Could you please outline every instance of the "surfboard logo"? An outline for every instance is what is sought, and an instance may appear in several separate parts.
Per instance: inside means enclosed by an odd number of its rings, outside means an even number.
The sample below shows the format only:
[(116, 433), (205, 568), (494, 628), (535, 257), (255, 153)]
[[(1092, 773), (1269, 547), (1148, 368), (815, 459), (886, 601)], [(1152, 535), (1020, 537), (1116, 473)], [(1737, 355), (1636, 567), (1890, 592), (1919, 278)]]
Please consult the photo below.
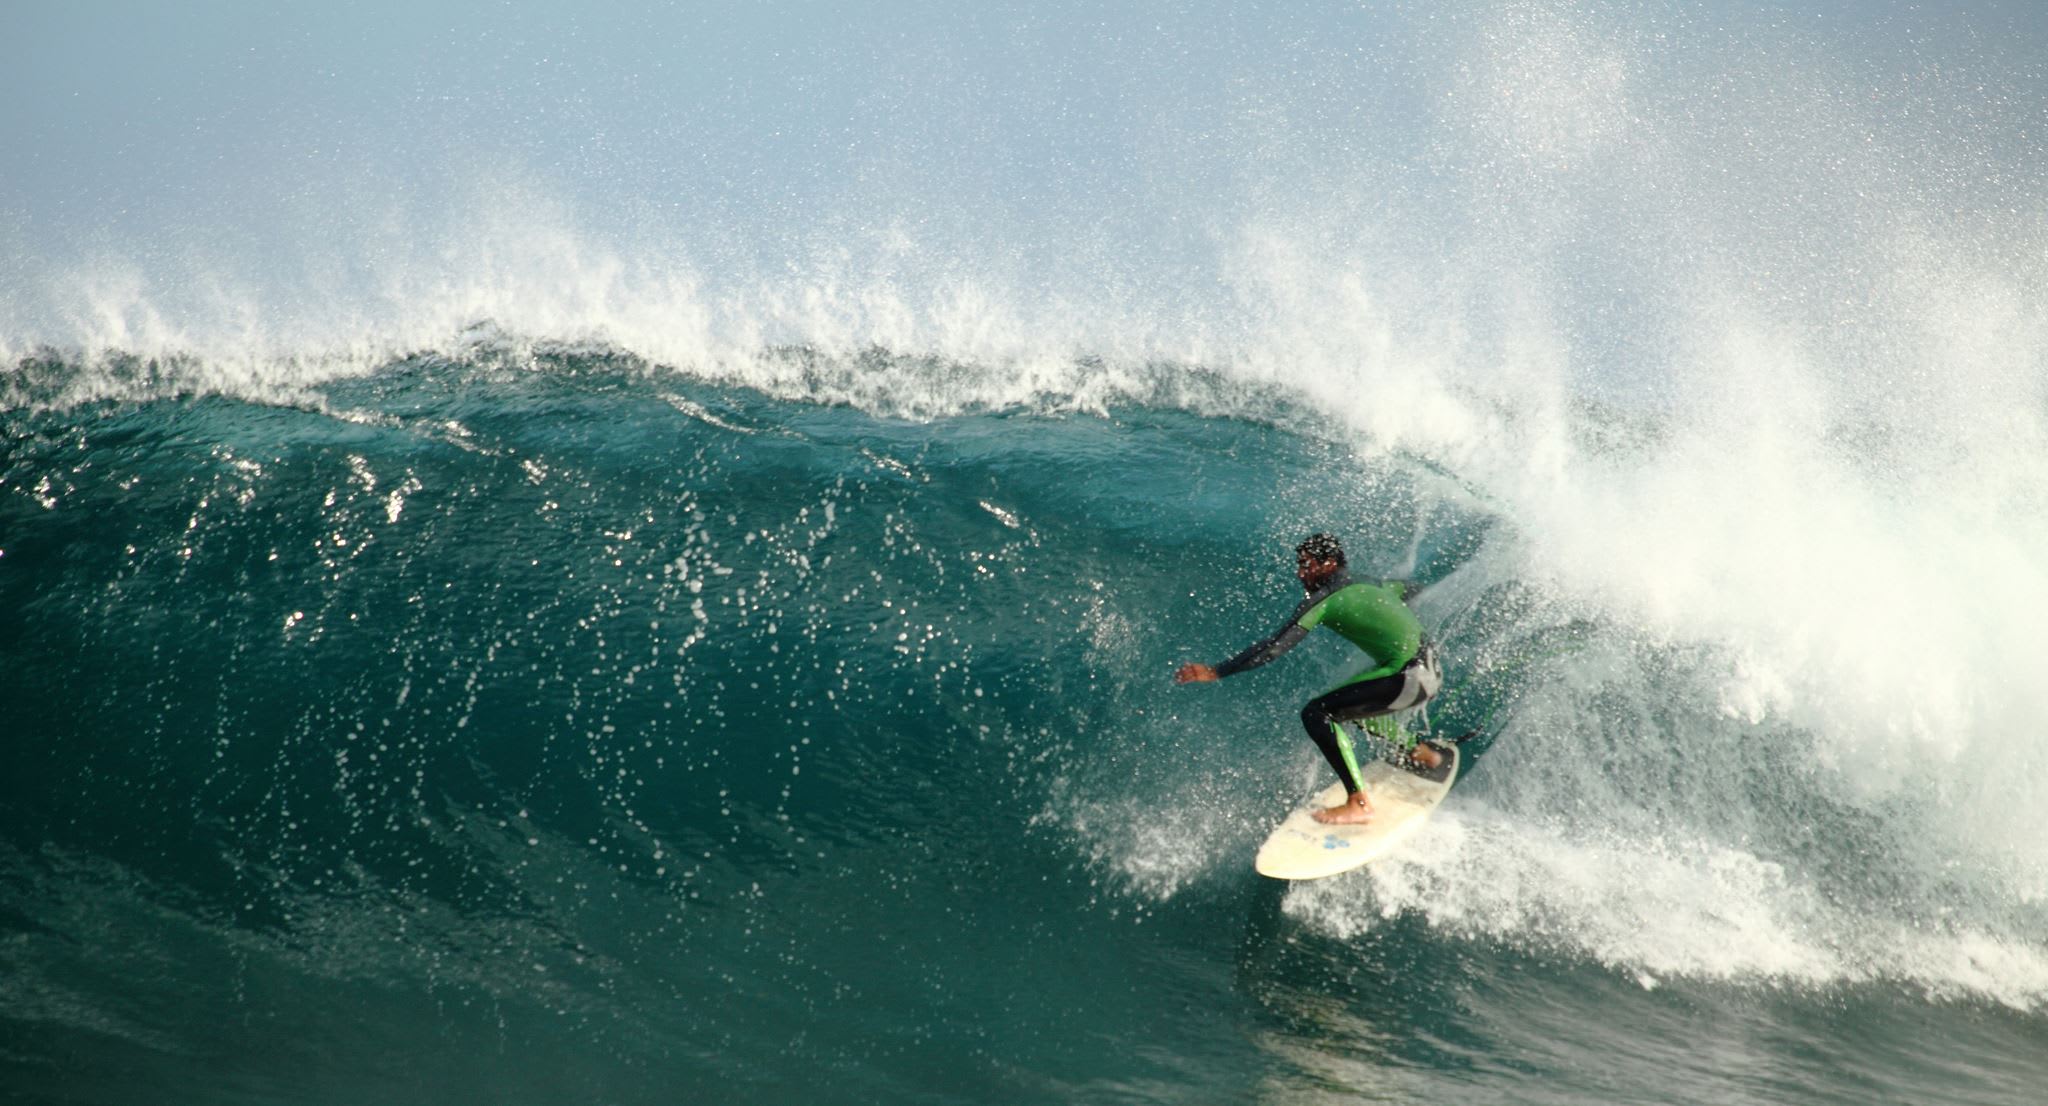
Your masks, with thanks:
[(1323, 843), (1323, 849), (1330, 850), (1341, 848), (1351, 848), (1351, 842), (1332, 834), (1326, 834)]

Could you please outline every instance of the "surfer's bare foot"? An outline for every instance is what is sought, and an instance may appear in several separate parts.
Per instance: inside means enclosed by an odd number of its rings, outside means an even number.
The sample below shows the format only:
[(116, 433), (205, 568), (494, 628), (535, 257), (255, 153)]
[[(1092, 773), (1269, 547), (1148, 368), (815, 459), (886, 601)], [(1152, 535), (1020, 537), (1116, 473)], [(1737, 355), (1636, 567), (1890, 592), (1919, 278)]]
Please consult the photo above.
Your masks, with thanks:
[(1426, 742), (1418, 742), (1409, 752), (1409, 758), (1418, 766), (1427, 770), (1433, 770), (1443, 764), (1443, 756), (1439, 751)]
[(1352, 793), (1346, 803), (1313, 812), (1311, 816), (1319, 823), (1333, 825), (1363, 824), (1372, 818), (1373, 811), (1369, 801), (1363, 792)]

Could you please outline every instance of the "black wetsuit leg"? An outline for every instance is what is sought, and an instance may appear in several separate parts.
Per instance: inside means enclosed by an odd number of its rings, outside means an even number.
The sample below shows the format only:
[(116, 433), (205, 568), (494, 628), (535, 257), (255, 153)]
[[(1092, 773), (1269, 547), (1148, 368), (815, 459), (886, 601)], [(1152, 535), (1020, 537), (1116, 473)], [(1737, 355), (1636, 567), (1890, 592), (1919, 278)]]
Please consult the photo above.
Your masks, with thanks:
[(1309, 702), (1301, 711), (1301, 719), (1306, 731), (1350, 793), (1362, 791), (1362, 784), (1354, 774), (1341, 747), (1335, 725), (1340, 722), (1358, 720), (1386, 713), (1409, 685), (1409, 676), (1405, 669), (1387, 676), (1342, 686)]

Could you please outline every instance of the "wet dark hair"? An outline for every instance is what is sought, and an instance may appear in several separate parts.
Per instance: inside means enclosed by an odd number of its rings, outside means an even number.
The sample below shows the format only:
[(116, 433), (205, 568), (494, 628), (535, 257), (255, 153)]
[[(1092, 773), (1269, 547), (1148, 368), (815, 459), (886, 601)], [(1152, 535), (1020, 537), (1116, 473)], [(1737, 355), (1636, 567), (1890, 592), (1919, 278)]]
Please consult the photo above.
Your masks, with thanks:
[(1304, 540), (1296, 547), (1297, 558), (1334, 562), (1340, 566), (1345, 565), (1346, 559), (1338, 540), (1327, 533), (1314, 533)]

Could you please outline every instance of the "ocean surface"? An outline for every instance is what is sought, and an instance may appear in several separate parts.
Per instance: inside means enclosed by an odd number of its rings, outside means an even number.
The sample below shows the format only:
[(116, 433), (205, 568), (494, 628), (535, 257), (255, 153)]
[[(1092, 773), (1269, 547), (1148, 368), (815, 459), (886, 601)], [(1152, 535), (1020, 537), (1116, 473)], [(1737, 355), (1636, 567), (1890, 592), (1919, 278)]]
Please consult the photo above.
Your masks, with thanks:
[[(742, 11), (560, 5), (348, 19), (230, 4), (91, 27), (55, 8), (1, 19), (26, 43), (0, 87), (0, 667), (0, 1103), (142, 1103), (2039, 1104), (2048, 1093), (2048, 429), (2048, 26), (2034, 6), (1520, 3), (1258, 8), (778, 4)], [(1331, 634), (1222, 684), (1175, 686), (1177, 665), (1219, 660), (1272, 630), (1299, 599), (1290, 550), (1312, 530), (1338, 534), (1360, 576), (1413, 578), (1448, 675), (1429, 724), (1471, 739), (1467, 773), (1420, 837), (1380, 865), (1293, 886), (1251, 872), (1257, 842), (1327, 775), (1296, 711), (1362, 661)]]
[[(707, 385), (605, 351), (478, 346), (414, 357), (280, 403), (198, 394), (8, 410), (0, 485), (0, 645), (9, 730), (0, 780), (0, 1057), (14, 1101), (126, 1102), (171, 1085), (180, 1101), (1287, 1102), (2038, 1102), (2048, 1067), (2037, 762), (2024, 742), (1974, 742), (1939, 727), (1912, 756), (1854, 724), (1830, 732), (1730, 702), (1758, 686), (1733, 647), (1645, 632), (1530, 574), (1528, 540), (1431, 465), (1355, 451), (1287, 424), (1128, 402), (1098, 412), (1001, 410), (915, 420)], [(1472, 769), (1423, 838), (1396, 861), (1323, 883), (1282, 886), (1250, 872), (1256, 842), (1325, 771), (1292, 717), (1299, 702), (1357, 662), (1329, 641), (1226, 685), (1174, 687), (1177, 662), (1225, 656), (1292, 608), (1291, 541), (1315, 527), (1343, 533), (1359, 566), (1430, 582), (1419, 606), (1451, 659), (1437, 727), (1484, 730)], [(69, 387), (81, 370), (60, 361), (19, 367), (16, 395)]]

